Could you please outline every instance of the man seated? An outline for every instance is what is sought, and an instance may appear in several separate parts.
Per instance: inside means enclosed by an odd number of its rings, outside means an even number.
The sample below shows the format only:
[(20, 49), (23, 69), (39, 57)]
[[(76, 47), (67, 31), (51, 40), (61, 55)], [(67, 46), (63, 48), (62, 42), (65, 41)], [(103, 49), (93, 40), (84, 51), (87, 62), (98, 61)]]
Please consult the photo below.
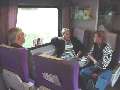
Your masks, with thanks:
[(112, 56), (112, 52), (113, 52), (110, 46), (108, 46), (110, 45), (106, 43), (106, 35), (104, 31), (96, 31), (94, 37), (94, 44), (91, 50), (88, 54), (87, 58), (89, 58), (93, 63), (92, 65), (84, 68), (80, 71), (80, 77), (84, 80), (82, 81), (84, 82), (80, 81), (85, 84), (84, 85), (82, 85), (80, 86), (84, 89), (82, 90), (87, 90), (85, 85), (86, 85), (85, 83), (93, 76), (96, 76), (98, 73), (98, 75), (95, 86), (96, 89), (94, 90), (105, 90), (105, 89), (108, 84), (108, 82), (110, 82), (112, 76), (112, 72), (110, 68), (109, 67), (110, 61), (111, 63)]
[(85, 50), (84, 51), (84, 47), (80, 42), (80, 41), (75, 38), (72, 38), (71, 35), (70, 30), (66, 28), (63, 28), (62, 31), (62, 37), (57, 37), (52, 39), (51, 42), (55, 47), (55, 52), (56, 56), (62, 58), (67, 59), (71, 59), (77, 57), (79, 57), (81, 54), (82, 56), (82, 54)]
[(15, 27), (16, 28), (11, 28), (8, 32), (8, 39), (9, 45), (14, 47), (21, 48), (22, 48), (23, 43), (24, 45), (25, 39), (25, 35), (23, 31), (22, 30), (22, 29)]
[[(8, 32), (8, 41), (10, 46), (17, 48), (24, 48), (23, 45), (25, 41), (25, 35), (23, 31), (21, 31), (23, 30), (17, 27), (13, 27), (15, 28), (11, 28)], [(34, 77), (34, 73), (32, 72), (34, 72), (33, 67), (32, 55), (30, 51), (28, 49), (28, 60), (30, 72), (30, 76), (33, 78)]]

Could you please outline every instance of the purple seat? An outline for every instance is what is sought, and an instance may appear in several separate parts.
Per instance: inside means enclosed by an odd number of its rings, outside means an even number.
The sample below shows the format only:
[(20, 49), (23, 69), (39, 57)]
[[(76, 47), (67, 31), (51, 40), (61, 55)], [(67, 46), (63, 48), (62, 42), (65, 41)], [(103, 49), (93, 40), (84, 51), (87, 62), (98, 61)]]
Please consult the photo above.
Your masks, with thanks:
[(54, 58), (50, 58), (41, 56), (33, 55), (33, 60), (35, 65), (34, 66), (35, 70), (34, 68), (35, 78), (34, 77), (35, 82), (35, 85), (38, 87), (42, 86), (46, 87), (51, 90), (79, 90), (78, 87), (78, 82), (79, 68), (79, 64), (77, 62), (73, 61), (70, 62), (69, 60), (69, 62), (64, 60), (54, 60)]
[(1, 67), (8, 70), (13, 72), (14, 73), (15, 73), (20, 76), (23, 81), (28, 82), (29, 80), (28, 64), (28, 54), (26, 49), (24, 48), (14, 48), (8, 47), (10, 48), (6, 47), (0, 47), (0, 59)]

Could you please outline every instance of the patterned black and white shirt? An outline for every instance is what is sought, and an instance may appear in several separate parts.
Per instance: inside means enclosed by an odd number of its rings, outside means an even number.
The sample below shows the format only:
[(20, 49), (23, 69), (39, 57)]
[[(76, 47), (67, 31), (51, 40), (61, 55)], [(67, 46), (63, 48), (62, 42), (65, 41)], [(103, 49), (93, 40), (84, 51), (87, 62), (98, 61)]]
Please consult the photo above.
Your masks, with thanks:
[(109, 65), (112, 59), (112, 55), (113, 51), (109, 44), (104, 43), (103, 45), (99, 46), (98, 44), (94, 43), (93, 47), (91, 48), (93, 49), (91, 49), (89, 54), (93, 55), (93, 57), (97, 60), (97, 64), (96, 65), (102, 69), (106, 69)]
[(65, 42), (65, 48), (64, 52), (61, 57), (62, 58), (68, 60), (72, 60), (70, 59), (75, 58), (76, 54), (75, 56), (75, 52), (73, 48), (73, 44), (70, 42)]

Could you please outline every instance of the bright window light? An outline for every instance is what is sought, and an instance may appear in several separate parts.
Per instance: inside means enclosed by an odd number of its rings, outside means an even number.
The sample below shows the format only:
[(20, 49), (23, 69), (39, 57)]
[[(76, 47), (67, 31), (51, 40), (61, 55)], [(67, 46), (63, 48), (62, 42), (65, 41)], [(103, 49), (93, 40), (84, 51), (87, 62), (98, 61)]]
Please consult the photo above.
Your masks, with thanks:
[[(33, 47), (37, 45), (48, 43), (51, 41), (51, 38), (58, 36), (58, 9), (56, 8), (18, 8), (17, 23), (17, 25), (15, 26), (22, 28), (23, 32), (26, 34), (24, 47), (28, 48)], [(39, 41), (37, 44), (38, 39)]]

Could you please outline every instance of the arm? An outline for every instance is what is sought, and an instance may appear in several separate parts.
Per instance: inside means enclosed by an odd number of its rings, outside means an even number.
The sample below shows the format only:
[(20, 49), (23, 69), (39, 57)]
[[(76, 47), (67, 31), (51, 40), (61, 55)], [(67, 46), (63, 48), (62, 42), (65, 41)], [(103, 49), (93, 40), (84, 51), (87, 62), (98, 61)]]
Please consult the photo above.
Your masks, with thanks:
[(86, 50), (84, 49), (86, 49), (84, 45), (79, 41), (81, 40), (78, 40), (78, 39), (74, 37), (74, 38), (71, 39), (73, 46), (73, 48), (77, 56), (78, 57), (84, 55), (84, 54)]
[(88, 55), (88, 57), (95, 65), (97, 62), (97, 61), (92, 55)]
[(90, 57), (90, 60), (94, 62), (94, 64), (95, 64), (102, 69), (106, 69), (106, 68), (109, 64), (111, 62), (112, 56), (112, 52), (113, 52), (110, 46), (108, 44), (104, 47), (103, 51), (103, 55), (101, 59), (103, 61), (101, 62), (97, 62), (94, 58), (93, 56), (92, 58), (92, 52), (93, 54), (94, 47), (93, 47), (88, 55), (89, 59)]
[(97, 63), (97, 60), (92, 56), (94, 49), (94, 45), (93, 45), (90, 51), (91, 52), (89, 52), (87, 57), (95, 64)]
[(103, 69), (104, 69), (108, 66), (111, 61), (112, 57), (112, 54), (113, 52), (110, 46), (108, 45), (107, 44), (103, 50), (103, 63), (102, 61)]

